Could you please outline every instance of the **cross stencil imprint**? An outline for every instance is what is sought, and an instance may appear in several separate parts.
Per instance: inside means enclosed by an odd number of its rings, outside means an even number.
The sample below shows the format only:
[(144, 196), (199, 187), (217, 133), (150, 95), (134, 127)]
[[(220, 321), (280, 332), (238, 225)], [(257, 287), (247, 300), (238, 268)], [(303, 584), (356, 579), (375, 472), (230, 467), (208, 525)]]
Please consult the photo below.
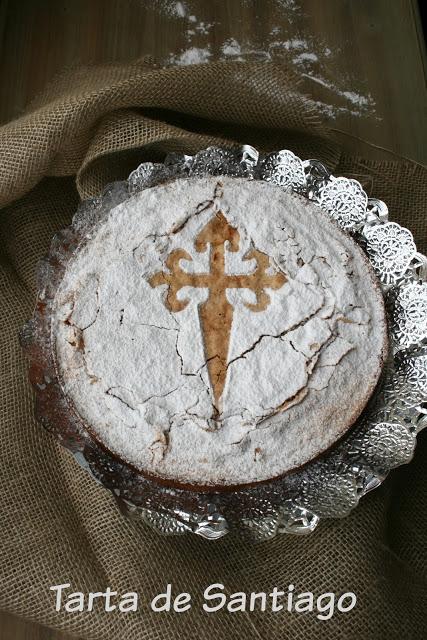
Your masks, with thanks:
[(230, 225), (221, 210), (211, 218), (194, 240), (195, 249), (199, 253), (205, 252), (210, 244), (209, 273), (187, 273), (180, 265), (181, 260), (193, 261), (191, 255), (183, 249), (174, 249), (166, 258), (165, 265), (168, 270), (155, 273), (149, 280), (149, 284), (153, 287), (166, 284), (168, 288), (165, 303), (167, 308), (173, 312), (180, 312), (189, 304), (189, 299), (179, 300), (177, 295), (182, 287), (206, 288), (209, 292), (208, 299), (199, 306), (199, 314), (202, 331), (203, 343), (210, 382), (214, 398), (215, 406), (218, 411), (226, 380), (230, 337), (233, 320), (233, 307), (229, 302), (226, 295), (226, 289), (251, 289), (256, 295), (256, 303), (245, 303), (245, 307), (254, 312), (264, 311), (270, 303), (270, 298), (265, 289), (280, 289), (288, 279), (281, 271), (270, 275), (266, 273), (270, 265), (270, 258), (264, 253), (253, 248), (243, 256), (243, 260), (256, 260), (256, 267), (251, 273), (242, 275), (227, 274), (225, 270), (225, 251), (235, 252), (239, 250), (240, 237), (238, 230)]

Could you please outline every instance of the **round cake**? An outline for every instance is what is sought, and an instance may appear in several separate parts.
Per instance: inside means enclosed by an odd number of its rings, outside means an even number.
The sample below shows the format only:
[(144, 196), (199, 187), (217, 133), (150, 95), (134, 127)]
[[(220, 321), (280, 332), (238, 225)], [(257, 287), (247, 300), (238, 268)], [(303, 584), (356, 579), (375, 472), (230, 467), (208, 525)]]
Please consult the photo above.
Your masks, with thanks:
[(87, 430), (106, 449), (144, 475), (180, 486), (226, 488), (257, 483), (280, 477), (300, 467), (330, 448), (350, 429), (366, 405), (379, 378), (387, 349), (387, 331), (382, 293), (362, 249), (325, 212), (307, 200), (268, 183), (228, 177), (183, 178), (142, 191), (115, 207), (99, 222), (71, 258), (55, 296), (51, 332), (56, 369), (64, 396)]

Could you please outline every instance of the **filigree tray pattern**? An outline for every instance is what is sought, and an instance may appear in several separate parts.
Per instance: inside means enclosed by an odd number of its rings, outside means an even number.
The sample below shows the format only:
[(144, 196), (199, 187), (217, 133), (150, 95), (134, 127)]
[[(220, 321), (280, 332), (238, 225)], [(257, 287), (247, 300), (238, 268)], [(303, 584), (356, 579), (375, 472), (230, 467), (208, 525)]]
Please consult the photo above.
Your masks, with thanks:
[[(70, 226), (55, 237), (48, 256), (39, 266), (39, 296), (34, 316), (21, 331), (21, 342), (31, 360), (30, 379), (36, 391), (36, 416), (97, 480), (113, 492), (123, 512), (132, 517), (140, 518), (162, 533), (171, 534), (195, 533), (209, 539), (218, 539), (232, 529), (252, 540), (265, 540), (279, 533), (309, 533), (315, 529), (321, 517), (344, 517), (356, 506), (361, 496), (379, 486), (391, 469), (411, 460), (419, 431), (427, 425), (427, 259), (418, 253), (410, 230), (388, 220), (388, 208), (382, 201), (369, 198), (358, 181), (331, 175), (323, 164), (316, 160), (302, 160), (287, 149), (261, 156), (253, 147), (247, 145), (237, 150), (212, 147), (191, 156), (170, 154), (164, 164), (144, 163), (131, 173), (127, 181), (108, 185), (101, 196), (82, 203)], [(267, 483), (226, 492), (209, 493), (174, 488), (144, 477), (129, 465), (118, 461), (92, 438), (68, 404), (59, 386), (50, 340), (50, 315), (54, 297), (70, 256), (89, 236), (93, 227), (117, 205), (141, 190), (176, 179), (202, 175), (232, 176), (265, 181), (302, 195), (326, 211), (365, 251), (381, 283), (388, 315), (390, 354), (375, 394), (351, 432), (333, 449), (295, 473)]]

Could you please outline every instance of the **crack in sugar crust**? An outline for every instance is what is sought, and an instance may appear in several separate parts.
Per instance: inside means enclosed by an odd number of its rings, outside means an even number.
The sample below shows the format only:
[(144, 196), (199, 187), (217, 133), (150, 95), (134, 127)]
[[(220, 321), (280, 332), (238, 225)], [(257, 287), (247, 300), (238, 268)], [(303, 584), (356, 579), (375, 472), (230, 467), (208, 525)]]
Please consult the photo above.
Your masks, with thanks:
[[(386, 329), (381, 295), (361, 250), (317, 207), (272, 185), (235, 179), (211, 178), (184, 180), (146, 190), (114, 208), (70, 262), (56, 296), (52, 332), (55, 340), (56, 358), (64, 391), (88, 427), (111, 451), (144, 472), (183, 483), (229, 485), (263, 481), (297, 468), (332, 445), (348, 428), (363, 408), (378, 378), (386, 343)], [(196, 253), (193, 240), (219, 210), (239, 232), (239, 250), (225, 253), (226, 274), (252, 274), (255, 261), (242, 259), (252, 249), (270, 256), (269, 274), (284, 273), (287, 281), (279, 289), (267, 291), (271, 301), (266, 309), (256, 314), (247, 307), (256, 301), (250, 289), (227, 289), (226, 296), (234, 312), (220, 415), (215, 410), (198, 309), (208, 297), (207, 289), (184, 287), (177, 296), (190, 301), (184, 310), (174, 313), (165, 305), (166, 285), (153, 288), (148, 281), (155, 273), (165, 269), (165, 260), (173, 249), (184, 249), (193, 259), (179, 262), (187, 273), (209, 273), (209, 251)]]

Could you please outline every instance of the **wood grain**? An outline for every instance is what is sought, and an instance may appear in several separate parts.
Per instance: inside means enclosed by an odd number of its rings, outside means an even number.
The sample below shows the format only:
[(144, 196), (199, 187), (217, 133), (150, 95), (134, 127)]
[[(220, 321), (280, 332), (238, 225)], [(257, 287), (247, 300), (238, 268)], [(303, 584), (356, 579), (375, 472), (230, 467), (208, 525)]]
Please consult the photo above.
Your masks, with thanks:
[[(182, 18), (164, 8), (175, 3), (164, 0), (101, 0), (45, 1), (22, 0), (1, 4), (4, 17), (0, 19), (0, 37), (3, 29), (0, 62), (0, 122), (5, 122), (20, 114), (31, 99), (40, 92), (54, 75), (76, 65), (130, 60), (150, 54), (164, 65), (194, 46), (209, 52), (212, 60), (223, 55), (224, 46), (233, 39), (254, 56), (280, 50), (280, 43), (306, 43), (307, 49), (290, 48), (296, 60), (302, 54), (320, 57), (319, 65), (308, 63), (304, 86), (313, 99), (335, 107), (336, 116), (331, 123), (339, 129), (422, 162), (427, 161), (427, 131), (424, 125), (427, 103), (425, 79), (425, 51), (415, 0), (340, 0), (292, 2), (281, 0), (248, 0), (241, 2), (230, 0), (188, 0), (188, 15)], [(369, 101), (362, 115), (354, 115), (353, 105), (341, 87), (348, 87), (348, 93)], [(301, 65), (296, 68), (304, 73), (305, 67)], [(197, 22), (188, 20), (193, 14)]]
[[(330, 125), (347, 133), (421, 162), (427, 162), (427, 129), (425, 122), (427, 99), (425, 76), (426, 55), (416, 0), (329, 0), (325, 3), (314, 0), (241, 0), (186, 0), (186, 16), (177, 16), (176, 3), (163, 0), (21, 0), (17, 2), (0, 0), (0, 123), (16, 118), (56, 74), (76, 65), (129, 60), (152, 54), (160, 63), (169, 64), (183, 56), (192, 47), (198, 47), (212, 59), (224, 56), (227, 47), (239, 45), (253, 56), (264, 57), (287, 43), (304, 78), (304, 87), (314, 100), (331, 107)], [(65, 640), (68, 636), (20, 620), (8, 614), (0, 614), (0, 640)], [(347, 97), (341, 87), (348, 87)], [(319, 67), (313, 57), (318, 57)]]

